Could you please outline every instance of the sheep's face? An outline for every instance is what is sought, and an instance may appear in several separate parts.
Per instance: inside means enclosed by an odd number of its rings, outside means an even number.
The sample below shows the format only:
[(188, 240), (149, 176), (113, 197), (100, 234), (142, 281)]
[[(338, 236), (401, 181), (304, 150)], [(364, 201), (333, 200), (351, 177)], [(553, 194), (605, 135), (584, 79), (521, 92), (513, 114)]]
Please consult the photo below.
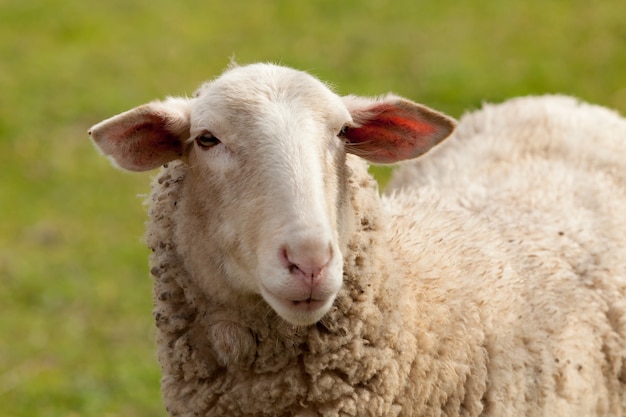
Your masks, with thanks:
[(121, 167), (131, 170), (147, 170), (174, 159), (181, 159), (188, 166), (175, 220), (175, 243), (191, 274), (203, 291), (219, 302), (236, 302), (260, 296), (284, 319), (295, 325), (312, 325), (329, 310), (342, 284), (343, 255), (352, 223), (347, 186), (346, 151), (376, 162), (393, 162), (418, 156), (447, 136), (455, 125), (449, 118), (407, 100), (392, 96), (377, 100), (338, 96), (322, 83), (306, 73), (271, 65), (258, 64), (231, 69), (214, 81), (201, 87), (194, 98), (150, 103), (104, 121), (93, 127), (90, 133), (95, 143)]
[(190, 117), (190, 138), (187, 142), (188, 191), (180, 207), (182, 227), (178, 236), (178, 241), (194, 242), (184, 253), (190, 255), (190, 265), (207, 291), (215, 288), (215, 268), (221, 268), (227, 285), (240, 293), (259, 294), (283, 318), (296, 325), (306, 325), (318, 321), (330, 307), (342, 283), (342, 247), (339, 238), (343, 221), (340, 217), (344, 204), (345, 152), (342, 140), (338, 137), (344, 126), (353, 122), (342, 100), (317, 80), (303, 73), (273, 67), (260, 72), (254, 67), (244, 67), (232, 71), (198, 90)]

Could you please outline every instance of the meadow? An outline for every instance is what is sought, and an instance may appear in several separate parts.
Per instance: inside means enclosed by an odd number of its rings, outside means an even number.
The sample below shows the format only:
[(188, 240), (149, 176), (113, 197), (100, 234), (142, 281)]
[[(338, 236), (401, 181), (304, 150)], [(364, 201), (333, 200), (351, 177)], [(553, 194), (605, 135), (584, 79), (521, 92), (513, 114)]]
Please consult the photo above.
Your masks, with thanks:
[[(91, 146), (86, 129), (101, 120), (151, 100), (169, 95), (190, 95), (202, 81), (218, 76), (233, 56), (239, 63), (271, 61), (307, 70), (332, 83), (340, 94), (378, 95), (390, 90), (458, 117), (486, 101), (500, 101), (516, 95), (564, 93), (626, 112), (626, 3), (622, 0), (584, 1), (580, 0), (470, 1), (466, 0), (220, 1), (113, 0), (97, 2), (73, 0), (0, 0), (0, 415), (10, 417), (165, 416), (159, 393), (160, 374), (155, 356), (148, 251), (142, 241), (145, 212), (143, 201), (152, 173), (130, 174), (116, 170)], [(391, 168), (374, 168), (375, 175), (384, 184)]]

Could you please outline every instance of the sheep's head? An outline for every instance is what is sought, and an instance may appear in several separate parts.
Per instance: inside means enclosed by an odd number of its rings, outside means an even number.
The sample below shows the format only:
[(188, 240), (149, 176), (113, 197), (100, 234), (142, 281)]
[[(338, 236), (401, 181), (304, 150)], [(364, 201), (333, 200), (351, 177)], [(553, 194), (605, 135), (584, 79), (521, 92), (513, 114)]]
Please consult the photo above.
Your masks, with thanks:
[(230, 296), (261, 296), (282, 318), (295, 325), (312, 325), (329, 310), (342, 284), (344, 250), (350, 222), (346, 191), (346, 153), (352, 153), (373, 162), (390, 163), (419, 156), (448, 136), (455, 126), (451, 118), (394, 95), (375, 100), (351, 96), (341, 98), (312, 76), (292, 69), (265, 64), (231, 68), (217, 79), (202, 86), (193, 98), (173, 98), (144, 105), (101, 122), (90, 130), (92, 141), (121, 168), (133, 171), (149, 170), (176, 159), (182, 160), (188, 167), (177, 212), (175, 241), (191, 274), (203, 290), (227, 301)]

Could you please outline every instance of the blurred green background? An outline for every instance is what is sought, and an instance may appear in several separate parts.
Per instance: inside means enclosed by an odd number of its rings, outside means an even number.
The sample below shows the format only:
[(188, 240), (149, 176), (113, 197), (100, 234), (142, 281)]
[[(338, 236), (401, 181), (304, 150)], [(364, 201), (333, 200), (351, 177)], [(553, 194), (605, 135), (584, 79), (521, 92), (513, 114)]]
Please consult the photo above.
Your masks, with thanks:
[[(147, 265), (148, 250), (142, 244), (144, 209), (140, 195), (147, 192), (150, 174), (127, 174), (114, 169), (92, 147), (85, 132), (92, 124), (155, 98), (189, 94), (203, 81), (218, 75), (234, 55), (240, 63), (272, 61), (307, 70), (334, 84), (340, 94), (378, 95), (390, 90), (458, 117), (464, 111), (477, 108), (484, 101), (499, 101), (515, 95), (562, 92), (626, 112), (626, 3), (622, 0), (585, 1), (545, 0), (506, 1), (421, 0), (221, 1), (112, 0), (96, 2), (73, 0), (0, 0), (0, 415), (6, 416), (165, 416), (159, 394), (159, 371), (155, 357), (150, 278)], [(375, 171), (383, 183), (389, 169)]]

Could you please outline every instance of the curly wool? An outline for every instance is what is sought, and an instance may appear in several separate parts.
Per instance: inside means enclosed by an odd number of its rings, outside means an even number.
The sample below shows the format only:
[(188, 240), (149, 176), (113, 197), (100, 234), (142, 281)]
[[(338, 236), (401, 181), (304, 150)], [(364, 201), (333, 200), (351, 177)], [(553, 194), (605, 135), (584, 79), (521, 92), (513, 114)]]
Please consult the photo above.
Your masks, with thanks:
[[(513, 136), (506, 124), (495, 130), (491, 121), (498, 120), (496, 108), (471, 116), (486, 123), (462, 121), (458, 135), (437, 153), (401, 170), (399, 175), (411, 179), (393, 196), (379, 200), (376, 187), (361, 161), (349, 155), (349, 195), (354, 213), (354, 231), (344, 255), (344, 284), (331, 311), (315, 326), (296, 328), (282, 321), (260, 297), (240, 298), (226, 305), (207, 298), (185, 269), (184, 254), (178, 253), (173, 228), (181, 220), (176, 209), (185, 180), (186, 164), (171, 162), (153, 183), (147, 240), (154, 253), (151, 258), (159, 355), (163, 373), (162, 390), (166, 406), (171, 416), (527, 416), (626, 415), (626, 249), (624, 243), (626, 232), (624, 183), (592, 164), (574, 167), (556, 153), (509, 152), (515, 145), (494, 146), (494, 141)], [(547, 114), (541, 113), (525, 121), (529, 138), (564, 126), (550, 124)], [(618, 159), (612, 159), (620, 174), (624, 172)]]
[[(357, 231), (351, 240), (345, 258), (345, 283), (332, 310), (315, 326), (300, 329), (285, 323), (259, 298), (229, 305), (219, 305), (202, 295), (192, 277), (187, 275), (182, 258), (172, 240), (172, 229), (176, 216), (176, 207), (186, 168), (182, 163), (170, 163), (153, 184), (151, 222), (148, 228), (148, 243), (154, 252), (151, 259), (152, 273), (155, 278), (155, 315), (158, 331), (159, 360), (163, 369), (163, 392), (170, 415), (270, 416), (313, 415), (336, 416), (402, 416), (402, 403), (407, 394), (407, 380), (420, 379), (421, 408), (444, 401), (458, 405), (463, 399), (463, 389), (459, 398), (439, 391), (456, 379), (466, 380), (470, 371), (468, 365), (460, 368), (462, 375), (452, 377), (456, 360), (466, 362), (465, 352), (451, 350), (449, 370), (437, 370), (433, 358), (426, 360), (426, 344), (434, 346), (426, 328), (417, 336), (411, 330), (412, 318), (400, 309), (414, 302), (398, 291), (398, 275), (386, 252), (379, 209), (373, 196), (377, 193), (375, 184), (360, 161), (353, 159), (353, 172), (350, 182)], [(422, 375), (410, 375), (418, 345), (422, 345)]]

